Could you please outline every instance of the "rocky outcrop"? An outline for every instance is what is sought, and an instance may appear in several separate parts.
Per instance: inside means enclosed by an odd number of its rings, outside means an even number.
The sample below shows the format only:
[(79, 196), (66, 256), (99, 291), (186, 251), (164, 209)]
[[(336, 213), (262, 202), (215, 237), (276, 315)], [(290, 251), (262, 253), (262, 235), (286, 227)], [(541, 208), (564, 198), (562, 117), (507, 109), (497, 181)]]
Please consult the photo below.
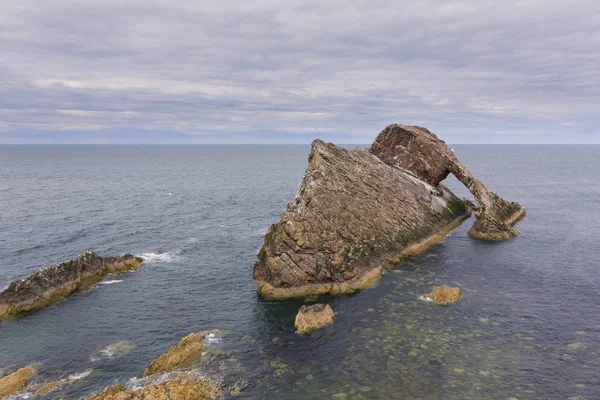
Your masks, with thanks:
[(448, 305), (457, 303), (461, 299), (462, 295), (462, 291), (458, 288), (452, 287), (445, 285), (443, 285), (438, 287), (434, 288), (432, 292), (423, 296), (424, 298), (432, 301), (439, 305)]
[(20, 368), (15, 372), (0, 379), (0, 399), (3, 399), (14, 393), (15, 393), (24, 388), (28, 383), (36, 374), (36, 370), (31, 366)]
[(128, 254), (123, 256), (102, 258), (93, 252), (89, 251), (75, 259), (41, 270), (26, 278), (11, 283), (6, 290), (0, 293), (0, 320), (6, 319), (21, 313), (37, 310), (52, 304), (73, 293), (84, 289), (103, 280), (109, 274), (121, 274), (138, 268), (142, 265), (143, 259)]
[(334, 313), (329, 305), (321, 304), (315, 304), (310, 306), (304, 305), (300, 308), (295, 320), (295, 327), (300, 335), (307, 335), (313, 332), (313, 331), (334, 323)]
[(388, 164), (402, 168), (408, 171), (418, 178), (423, 180), (436, 187), (451, 173), (468, 188), (473, 195), (479, 206), (477, 218), (473, 226), (468, 233), (471, 237), (486, 240), (503, 240), (518, 235), (518, 231), (512, 226), (526, 214), (524, 210), (517, 202), (508, 202), (487, 189), (480, 181), (473, 176), (457, 158), (452, 150), (442, 140), (425, 128), (393, 124), (385, 128), (378, 136), (369, 151)]
[(178, 344), (173, 346), (165, 353), (156, 359), (152, 361), (148, 368), (144, 371), (144, 376), (148, 376), (156, 373), (176, 370), (190, 366), (201, 357), (203, 350), (202, 342), (207, 335), (203, 333), (192, 333), (182, 339)]
[(335, 294), (348, 293), (368, 287), (381, 275), (383, 268), (419, 251), (445, 236), (449, 231), (470, 215), (470, 208), (441, 184), (432, 184), (403, 169), (384, 162), (366, 149), (355, 148), (348, 150), (320, 140), (314, 140), (308, 160), (309, 164), (293, 200), (281, 215), (281, 220), (269, 228), (258, 256), (259, 260), (254, 267), (254, 278), (257, 282), (259, 292), (264, 298), (279, 299), (327, 293)]
[(209, 381), (192, 374), (186, 374), (182, 373), (171, 378), (154, 382), (150, 381), (140, 388), (129, 390), (122, 384), (113, 385), (101, 392), (88, 398), (88, 400), (156, 400), (160, 399), (185, 400), (199, 400), (215, 398), (221, 395), (222, 390)]

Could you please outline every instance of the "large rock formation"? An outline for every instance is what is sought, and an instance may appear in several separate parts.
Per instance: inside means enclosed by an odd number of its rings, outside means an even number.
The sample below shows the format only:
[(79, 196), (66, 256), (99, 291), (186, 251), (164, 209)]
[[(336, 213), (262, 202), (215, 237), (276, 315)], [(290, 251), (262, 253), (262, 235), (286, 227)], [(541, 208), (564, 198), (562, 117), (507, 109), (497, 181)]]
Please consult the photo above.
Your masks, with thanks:
[(84, 289), (103, 280), (109, 274), (121, 274), (138, 268), (142, 265), (143, 259), (128, 254), (123, 256), (102, 258), (93, 252), (89, 251), (75, 259), (41, 270), (26, 278), (12, 282), (7, 289), (0, 293), (0, 320), (7, 319), (20, 313), (37, 310), (52, 304), (73, 293)]
[(475, 224), (469, 231), (469, 235), (477, 239), (490, 240), (503, 240), (518, 235), (518, 231), (513, 228), (514, 224), (526, 214), (524, 210), (517, 202), (508, 202), (490, 191), (464, 167), (447, 145), (435, 135), (425, 128), (392, 124), (385, 128), (378, 136), (369, 151), (388, 164), (402, 168), (436, 187), (451, 173), (470, 190), (479, 206), (479, 210)]
[(517, 203), (507, 202), (488, 190), (459, 162), (450, 148), (425, 128), (396, 125), (390, 125), (381, 132), (369, 150), (356, 148), (349, 150), (318, 140), (313, 142), (309, 158), (309, 165), (293, 200), (281, 216), (281, 220), (269, 228), (254, 268), (254, 278), (257, 282), (259, 293), (266, 298), (277, 299), (327, 293), (335, 294), (348, 293), (367, 287), (381, 275), (382, 268), (420, 250), (443, 237), (449, 231), (470, 215), (472, 203), (460, 200), (440, 183), (451, 172), (470, 189), (479, 204), (477, 220), (469, 232), (472, 237), (490, 240), (504, 239), (519, 234), (512, 226), (524, 215), (524, 209)]
[(156, 373), (176, 370), (190, 366), (202, 356), (203, 348), (202, 342), (207, 335), (204, 333), (191, 333), (182, 339), (178, 344), (173, 346), (165, 353), (156, 359), (152, 361), (148, 368), (144, 371), (144, 376), (148, 376)]
[(264, 245), (258, 255), (259, 259), (254, 268), (254, 278), (263, 297), (277, 299), (327, 293), (349, 293), (368, 287), (381, 275), (383, 267), (397, 262), (403, 257), (414, 253), (442, 238), (453, 228), (470, 215), (470, 209), (443, 185), (433, 185), (402, 169), (386, 163), (365, 149), (356, 148), (349, 150), (316, 139), (312, 145), (308, 167), (293, 200), (281, 216), (281, 221), (271, 226), (265, 236)]

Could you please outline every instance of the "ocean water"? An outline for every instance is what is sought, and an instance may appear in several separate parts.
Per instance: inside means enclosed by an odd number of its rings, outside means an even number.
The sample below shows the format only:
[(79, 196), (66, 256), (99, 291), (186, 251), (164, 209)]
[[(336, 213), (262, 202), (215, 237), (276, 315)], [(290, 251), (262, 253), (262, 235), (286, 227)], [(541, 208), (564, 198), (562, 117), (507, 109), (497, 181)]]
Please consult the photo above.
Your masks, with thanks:
[[(293, 196), (307, 163), (308, 146), (0, 146), (0, 287), (54, 263), (70, 259), (90, 249), (102, 255), (139, 254), (147, 260), (139, 271), (113, 278), (52, 307), (0, 324), (0, 369), (41, 362), (39, 380), (78, 376), (55, 397), (74, 398), (87, 395), (117, 382), (135, 385), (148, 363), (192, 331), (223, 329), (210, 340), (205, 365), (207, 375), (231, 387), (236, 381), (248, 399), (566, 399), (572, 396), (600, 399), (600, 183), (600, 146), (456, 146), (455, 153), (487, 187), (507, 199), (521, 202), (529, 215), (516, 226), (522, 236), (496, 244), (472, 240), (465, 235), (473, 220), (466, 221), (438, 245), (388, 271), (375, 287), (350, 296), (322, 297), (336, 312), (335, 324), (304, 338), (294, 333), (293, 320), (303, 300), (269, 303), (258, 298), (251, 273), (264, 234)], [(418, 299), (439, 283), (459, 286), (465, 295), (459, 304), (445, 308)], [(456, 180), (446, 182), (459, 196), (469, 194)], [(103, 351), (108, 345), (124, 341), (128, 343)]]

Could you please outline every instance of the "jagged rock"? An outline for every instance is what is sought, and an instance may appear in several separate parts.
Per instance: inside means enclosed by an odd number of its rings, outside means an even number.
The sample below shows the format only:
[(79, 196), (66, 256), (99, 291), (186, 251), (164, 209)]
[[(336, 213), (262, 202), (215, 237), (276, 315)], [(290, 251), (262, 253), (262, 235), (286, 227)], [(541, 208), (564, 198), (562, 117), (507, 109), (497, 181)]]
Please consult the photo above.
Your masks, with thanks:
[(486, 240), (503, 240), (520, 234), (512, 226), (526, 214), (524, 210), (517, 202), (508, 202), (487, 189), (480, 181), (473, 176), (457, 158), (449, 147), (433, 133), (423, 127), (392, 124), (385, 128), (378, 136), (369, 151), (388, 164), (402, 168), (410, 172), (420, 179), (425, 180), (435, 187), (451, 173), (470, 190), (479, 206), (479, 212), (475, 223), (468, 233), (471, 237)]
[(4, 399), (6, 397), (12, 394), (17, 392), (25, 387), (28, 383), (36, 374), (36, 370), (31, 366), (20, 368), (15, 372), (4, 377), (0, 379), (0, 399)]
[(164, 372), (171, 371), (191, 366), (196, 361), (201, 357), (203, 349), (202, 341), (207, 335), (203, 333), (192, 333), (182, 339), (178, 344), (173, 346), (165, 353), (156, 359), (152, 361), (148, 368), (144, 371), (144, 376), (148, 376), (160, 372)]
[(440, 239), (470, 215), (470, 208), (441, 184), (434, 186), (403, 169), (386, 164), (366, 149), (356, 148), (349, 150), (316, 139), (312, 144), (308, 167), (295, 196), (278, 223), (271, 226), (265, 236), (264, 244), (258, 255), (259, 260), (254, 267), (254, 278), (257, 282), (259, 292), (264, 298), (279, 299), (327, 293), (335, 294), (348, 293), (369, 287), (381, 275), (383, 267), (396, 263), (406, 256), (414, 254)]
[(443, 285), (438, 287), (434, 288), (432, 292), (423, 296), (425, 299), (429, 299), (440, 305), (448, 305), (457, 303), (460, 299), (462, 295), (462, 291), (458, 288), (452, 287), (445, 285)]
[(300, 308), (295, 320), (295, 327), (300, 335), (307, 335), (316, 330), (334, 323), (334, 313), (329, 305), (321, 304), (315, 304), (310, 306), (304, 305)]
[(221, 395), (222, 391), (211, 382), (196, 375), (182, 373), (164, 381), (148, 382), (141, 388), (129, 390), (122, 384), (113, 385), (101, 392), (88, 398), (88, 400), (157, 400), (161, 399), (184, 400), (201, 400), (214, 398)]
[(93, 252), (89, 251), (75, 259), (41, 270), (26, 278), (12, 282), (7, 289), (0, 293), (0, 320), (9, 318), (20, 313), (41, 309), (58, 301), (74, 292), (83, 290), (88, 287), (103, 280), (109, 274), (121, 274), (138, 268), (142, 265), (143, 259), (128, 254), (123, 256), (102, 258)]

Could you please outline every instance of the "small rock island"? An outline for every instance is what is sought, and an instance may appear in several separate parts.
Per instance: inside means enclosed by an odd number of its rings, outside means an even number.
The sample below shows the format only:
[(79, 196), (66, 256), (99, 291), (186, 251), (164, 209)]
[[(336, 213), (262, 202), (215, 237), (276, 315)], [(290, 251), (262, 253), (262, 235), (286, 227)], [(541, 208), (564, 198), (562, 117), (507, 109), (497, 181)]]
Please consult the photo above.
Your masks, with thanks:
[[(470, 237), (487, 240), (502, 240), (519, 234), (512, 226), (526, 213), (518, 203), (508, 202), (491, 192), (464, 167), (445, 143), (425, 128), (393, 124), (385, 128), (378, 136), (370, 149), (354, 148), (349, 150), (317, 139), (312, 143), (307, 169), (294, 198), (288, 205), (279, 222), (271, 226), (267, 232), (253, 274), (260, 296), (269, 299), (283, 299), (318, 294), (336, 294), (351, 293), (368, 287), (379, 278), (384, 268), (420, 251), (442, 238), (475, 211), (478, 218), (469, 232)], [(478, 206), (460, 199), (441, 183), (452, 172), (473, 194)]]
[(110, 274), (122, 274), (139, 268), (143, 262), (141, 258), (128, 254), (122, 256), (102, 258), (92, 251), (88, 251), (77, 258), (39, 271), (26, 278), (12, 282), (0, 295), (0, 321), (17, 315), (21, 313), (38, 310), (55, 303), (75, 292), (83, 290), (103, 280)]

